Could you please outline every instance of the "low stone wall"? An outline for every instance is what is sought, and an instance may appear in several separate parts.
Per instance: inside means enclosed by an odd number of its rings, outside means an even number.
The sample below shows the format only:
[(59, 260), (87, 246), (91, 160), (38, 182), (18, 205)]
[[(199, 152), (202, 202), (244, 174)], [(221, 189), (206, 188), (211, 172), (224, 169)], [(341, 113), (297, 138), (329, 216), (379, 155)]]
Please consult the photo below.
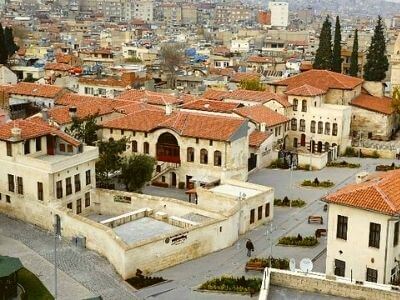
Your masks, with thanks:
[(346, 279), (339, 278), (335, 280), (326, 279), (325, 274), (315, 274), (313, 273), (306, 275), (302, 273), (297, 273), (286, 271), (273, 269), (271, 273), (270, 284), (299, 290), (313, 293), (317, 293), (354, 299), (368, 299), (391, 300), (396, 300), (400, 299), (400, 292), (390, 290), (390, 286), (386, 285), (381, 285), (368, 283), (368, 285), (360, 285), (345, 281)]
[(323, 169), (326, 165), (328, 161), (328, 154), (326, 153), (317, 154), (303, 153), (298, 153), (298, 164), (302, 166), (307, 165), (311, 165), (313, 169), (319, 170)]
[(360, 149), (364, 155), (372, 155), (374, 152), (375, 151), (379, 154), (380, 158), (391, 159), (395, 159), (396, 157), (396, 150), (379, 149), (371, 148), (358, 147), (354, 147), (354, 148), (356, 151), (358, 153)]

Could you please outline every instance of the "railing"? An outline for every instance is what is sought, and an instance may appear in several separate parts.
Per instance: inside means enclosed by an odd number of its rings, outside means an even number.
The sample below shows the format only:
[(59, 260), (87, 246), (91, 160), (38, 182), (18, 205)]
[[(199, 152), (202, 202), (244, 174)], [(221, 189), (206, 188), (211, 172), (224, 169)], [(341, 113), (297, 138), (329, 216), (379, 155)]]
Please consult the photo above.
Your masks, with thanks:
[(162, 144), (157, 144), (156, 149), (156, 157), (158, 161), (161, 161), (175, 163), (180, 163), (180, 150), (179, 146), (170, 145)]

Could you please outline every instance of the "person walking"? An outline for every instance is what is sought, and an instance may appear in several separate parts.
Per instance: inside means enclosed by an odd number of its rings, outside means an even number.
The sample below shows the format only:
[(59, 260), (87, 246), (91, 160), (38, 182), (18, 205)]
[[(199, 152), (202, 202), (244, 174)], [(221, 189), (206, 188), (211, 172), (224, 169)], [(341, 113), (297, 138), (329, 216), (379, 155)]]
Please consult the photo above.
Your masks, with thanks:
[(246, 243), (247, 252), (247, 256), (250, 257), (251, 257), (251, 252), (254, 251), (254, 246), (251, 240), (249, 238)]

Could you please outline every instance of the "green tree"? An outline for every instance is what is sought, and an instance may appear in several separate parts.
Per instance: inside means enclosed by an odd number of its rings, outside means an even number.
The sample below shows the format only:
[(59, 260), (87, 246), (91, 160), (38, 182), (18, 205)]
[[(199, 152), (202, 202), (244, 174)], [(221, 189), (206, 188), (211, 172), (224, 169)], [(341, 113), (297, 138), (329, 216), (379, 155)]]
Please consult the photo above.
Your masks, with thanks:
[(7, 64), (8, 58), (8, 54), (7, 47), (5, 41), (4, 32), (1, 22), (0, 25), (0, 64)]
[(350, 58), (350, 62), (349, 75), (355, 77), (359, 76), (358, 75), (358, 30), (356, 29), (354, 34), (354, 38), (351, 56)]
[(13, 29), (10, 27), (6, 27), (4, 30), (4, 35), (5, 43), (7, 51), (8, 57), (11, 57), (19, 48), (15, 43), (13, 33)]
[(141, 190), (145, 184), (147, 182), (151, 180), (155, 165), (156, 162), (154, 158), (149, 156), (140, 154), (141, 155), (133, 155), (125, 158), (122, 163), (121, 174), (120, 178), (125, 185), (127, 190), (128, 191), (132, 192)]
[(72, 125), (66, 129), (66, 132), (82, 142), (90, 146), (94, 145), (98, 138), (97, 134), (97, 130), (100, 128), (96, 121), (97, 114), (82, 118), (72, 117)]
[(386, 55), (386, 43), (384, 35), (384, 30), (382, 22), (382, 19), (379, 15), (376, 27), (375, 26), (374, 34), (371, 40), (371, 43), (366, 56), (367, 61), (364, 67), (364, 79), (368, 81), (382, 81), (386, 76), (386, 71), (388, 70), (389, 64), (388, 59)]
[(392, 101), (392, 106), (397, 113), (400, 113), (400, 91), (399, 87), (397, 87), (393, 90)]
[(319, 46), (316, 52), (315, 60), (313, 66), (314, 69), (320, 69), (331, 70), (332, 66), (332, 48), (331, 23), (328, 15), (323, 24), (320, 35), (319, 42)]
[(339, 73), (343, 72), (342, 71), (342, 67), (341, 48), (341, 29), (339, 16), (337, 16), (336, 19), (333, 50), (332, 57), (332, 71)]
[(110, 176), (111, 174), (121, 170), (122, 158), (122, 154), (126, 149), (127, 140), (125, 137), (117, 141), (111, 138), (109, 141), (102, 141), (98, 142), (99, 152), (99, 158), (96, 164), (96, 179), (99, 185), (99, 186), (107, 188), (110, 187)]
[(32, 73), (28, 73), (26, 77), (23, 81), (24, 82), (30, 82), (32, 83), (36, 81), (36, 79), (34, 79)]
[(265, 86), (261, 83), (259, 79), (248, 79), (240, 82), (240, 87), (241, 89), (257, 91), (265, 91)]

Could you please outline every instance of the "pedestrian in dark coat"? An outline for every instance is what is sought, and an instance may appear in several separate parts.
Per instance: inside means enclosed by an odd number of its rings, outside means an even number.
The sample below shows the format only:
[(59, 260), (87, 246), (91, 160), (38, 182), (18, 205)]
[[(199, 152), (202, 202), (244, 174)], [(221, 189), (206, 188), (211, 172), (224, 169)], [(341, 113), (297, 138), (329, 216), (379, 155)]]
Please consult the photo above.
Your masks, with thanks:
[(246, 243), (247, 255), (249, 257), (251, 257), (251, 252), (254, 251), (254, 246), (251, 240), (249, 238)]

